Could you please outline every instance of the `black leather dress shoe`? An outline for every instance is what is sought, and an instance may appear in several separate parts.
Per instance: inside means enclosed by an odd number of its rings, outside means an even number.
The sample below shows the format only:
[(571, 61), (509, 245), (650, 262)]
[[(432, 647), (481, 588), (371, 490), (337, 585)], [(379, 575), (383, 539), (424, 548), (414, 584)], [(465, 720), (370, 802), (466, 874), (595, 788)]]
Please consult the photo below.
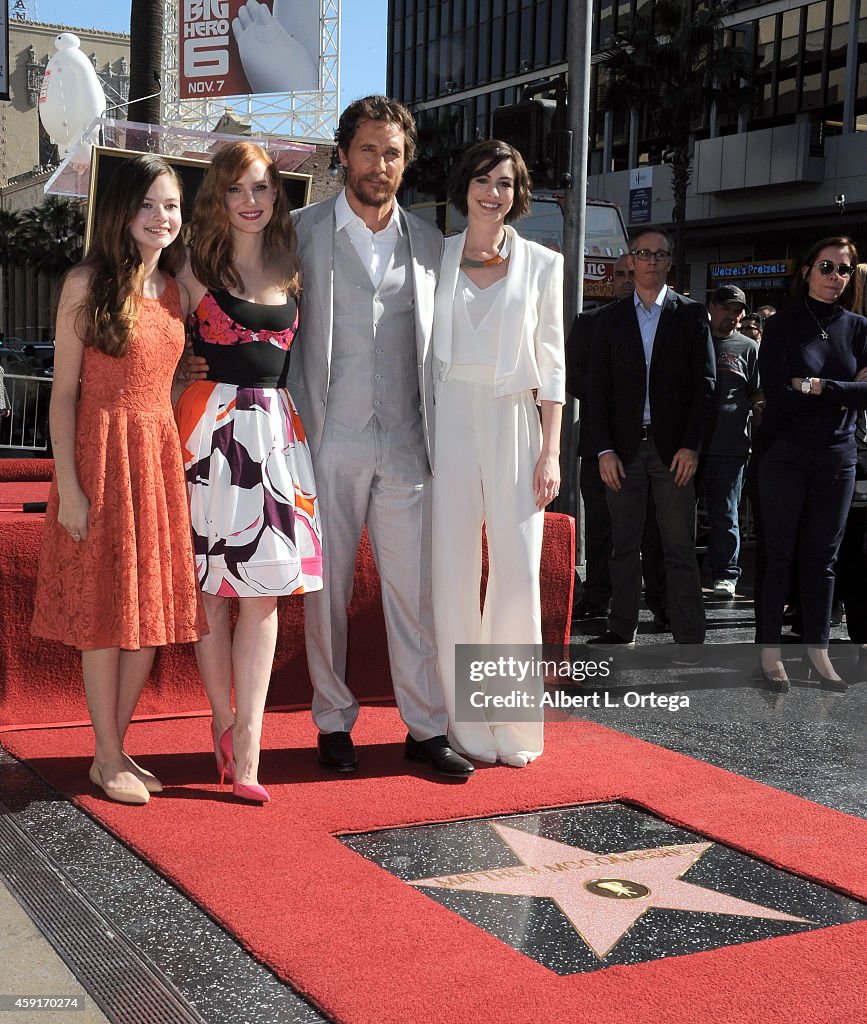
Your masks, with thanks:
[(597, 606), (586, 600), (582, 599), (573, 606), (572, 621), (580, 621), (607, 617), (608, 609), (601, 606)]
[(664, 610), (657, 610), (653, 612), (653, 625), (657, 632), (669, 632), (671, 627), (667, 612)]
[(596, 646), (602, 649), (618, 647), (635, 648), (635, 643), (634, 638), (631, 639), (620, 635), (613, 631), (607, 630), (604, 634), (590, 639), (586, 643), (591, 646)]
[(457, 753), (449, 746), (447, 737), (443, 735), (430, 738), (423, 741), (418, 741), (408, 734), (405, 745), (405, 756), (410, 760), (427, 762), (440, 774), (456, 777), (467, 777), (474, 773), (474, 766), (467, 760)]
[(319, 761), (323, 766), (342, 771), (352, 771), (356, 769), (358, 764), (358, 757), (351, 736), (349, 732), (338, 732), (326, 733), (320, 732), (318, 738)]

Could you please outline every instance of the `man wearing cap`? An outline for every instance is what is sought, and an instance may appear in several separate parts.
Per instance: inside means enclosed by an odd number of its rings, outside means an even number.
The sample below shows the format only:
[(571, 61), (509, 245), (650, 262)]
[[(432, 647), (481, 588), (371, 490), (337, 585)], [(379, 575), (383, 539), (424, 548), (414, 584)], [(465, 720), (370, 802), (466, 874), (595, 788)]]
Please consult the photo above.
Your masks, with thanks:
[(703, 495), (709, 526), (707, 562), (715, 596), (723, 598), (733, 598), (741, 571), (738, 562), (740, 543), (738, 508), (742, 487), (744, 470), (750, 450), (749, 421), (753, 410), (760, 411), (763, 404), (758, 371), (758, 344), (737, 330), (747, 311), (745, 293), (735, 285), (722, 285), (710, 298), (708, 309), (716, 359), (717, 384), (714, 416), (700, 462), (698, 483)]

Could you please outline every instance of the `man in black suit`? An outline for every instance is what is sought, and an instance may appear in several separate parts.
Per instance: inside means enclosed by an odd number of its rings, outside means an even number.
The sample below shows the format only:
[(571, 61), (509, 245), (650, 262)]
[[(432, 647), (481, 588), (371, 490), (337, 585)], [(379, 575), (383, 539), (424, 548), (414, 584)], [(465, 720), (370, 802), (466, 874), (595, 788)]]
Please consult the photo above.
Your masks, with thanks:
[(666, 287), (666, 278), (672, 256), (672, 244), (666, 233), (645, 229), (630, 241), (629, 263), (635, 278), (634, 300), (612, 304), (601, 313), (592, 352), (589, 394), (591, 437), (599, 458), (599, 473), (605, 484), (612, 527), (613, 551), (610, 563), (612, 603), (605, 643), (632, 644), (637, 629), (641, 582), (639, 551), (647, 510), (648, 491), (652, 491), (665, 555), (669, 617), (675, 642), (688, 644), (704, 642), (705, 620), (699, 571), (694, 548), (694, 477), (698, 462), (698, 452), (714, 408), (715, 360), (706, 308)]
[[(607, 616), (611, 597), (609, 562), (612, 550), (611, 529), (605, 486), (600, 478), (597, 455), (587, 421), (590, 354), (600, 314), (606, 306), (599, 306), (581, 313), (575, 320), (566, 342), (566, 389), (579, 403), (580, 425), (578, 447), (580, 462), (580, 490), (584, 509), (585, 575), (580, 597), (573, 610), (573, 622)], [(667, 628), (664, 559), (651, 495), (641, 551), (641, 564), (645, 585), (645, 598), (653, 613), (658, 628)], [(618, 258), (613, 267), (614, 302), (630, 299), (634, 292), (633, 273), (629, 265), (629, 257), (624, 254)]]

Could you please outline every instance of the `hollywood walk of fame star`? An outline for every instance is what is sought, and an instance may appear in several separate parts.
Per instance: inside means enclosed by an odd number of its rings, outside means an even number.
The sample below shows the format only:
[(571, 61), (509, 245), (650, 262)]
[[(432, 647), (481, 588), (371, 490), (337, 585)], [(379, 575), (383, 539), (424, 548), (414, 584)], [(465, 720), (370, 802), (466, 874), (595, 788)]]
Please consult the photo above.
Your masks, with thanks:
[(602, 961), (645, 912), (654, 908), (734, 915), (810, 924), (806, 920), (685, 881), (681, 877), (714, 843), (693, 843), (602, 854), (491, 822), (491, 826), (522, 862), (518, 865), (463, 874), (411, 880), (414, 886), (552, 899), (596, 957)]

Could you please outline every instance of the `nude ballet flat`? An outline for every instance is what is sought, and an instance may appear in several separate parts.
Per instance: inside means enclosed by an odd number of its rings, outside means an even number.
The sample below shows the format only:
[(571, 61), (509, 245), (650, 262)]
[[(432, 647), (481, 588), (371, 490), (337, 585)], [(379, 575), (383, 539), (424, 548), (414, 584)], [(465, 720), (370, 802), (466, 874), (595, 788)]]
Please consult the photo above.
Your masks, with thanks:
[(140, 782), (136, 787), (124, 788), (109, 788), (105, 786), (100, 770), (94, 761), (89, 772), (90, 781), (97, 787), (101, 789), (110, 800), (126, 804), (137, 805), (143, 805), (149, 803), (150, 795), (144, 784)]
[(132, 773), (140, 780), (150, 794), (163, 792), (163, 786), (159, 779), (150, 772), (138, 765), (129, 755), (124, 752), (124, 758), (131, 766)]

